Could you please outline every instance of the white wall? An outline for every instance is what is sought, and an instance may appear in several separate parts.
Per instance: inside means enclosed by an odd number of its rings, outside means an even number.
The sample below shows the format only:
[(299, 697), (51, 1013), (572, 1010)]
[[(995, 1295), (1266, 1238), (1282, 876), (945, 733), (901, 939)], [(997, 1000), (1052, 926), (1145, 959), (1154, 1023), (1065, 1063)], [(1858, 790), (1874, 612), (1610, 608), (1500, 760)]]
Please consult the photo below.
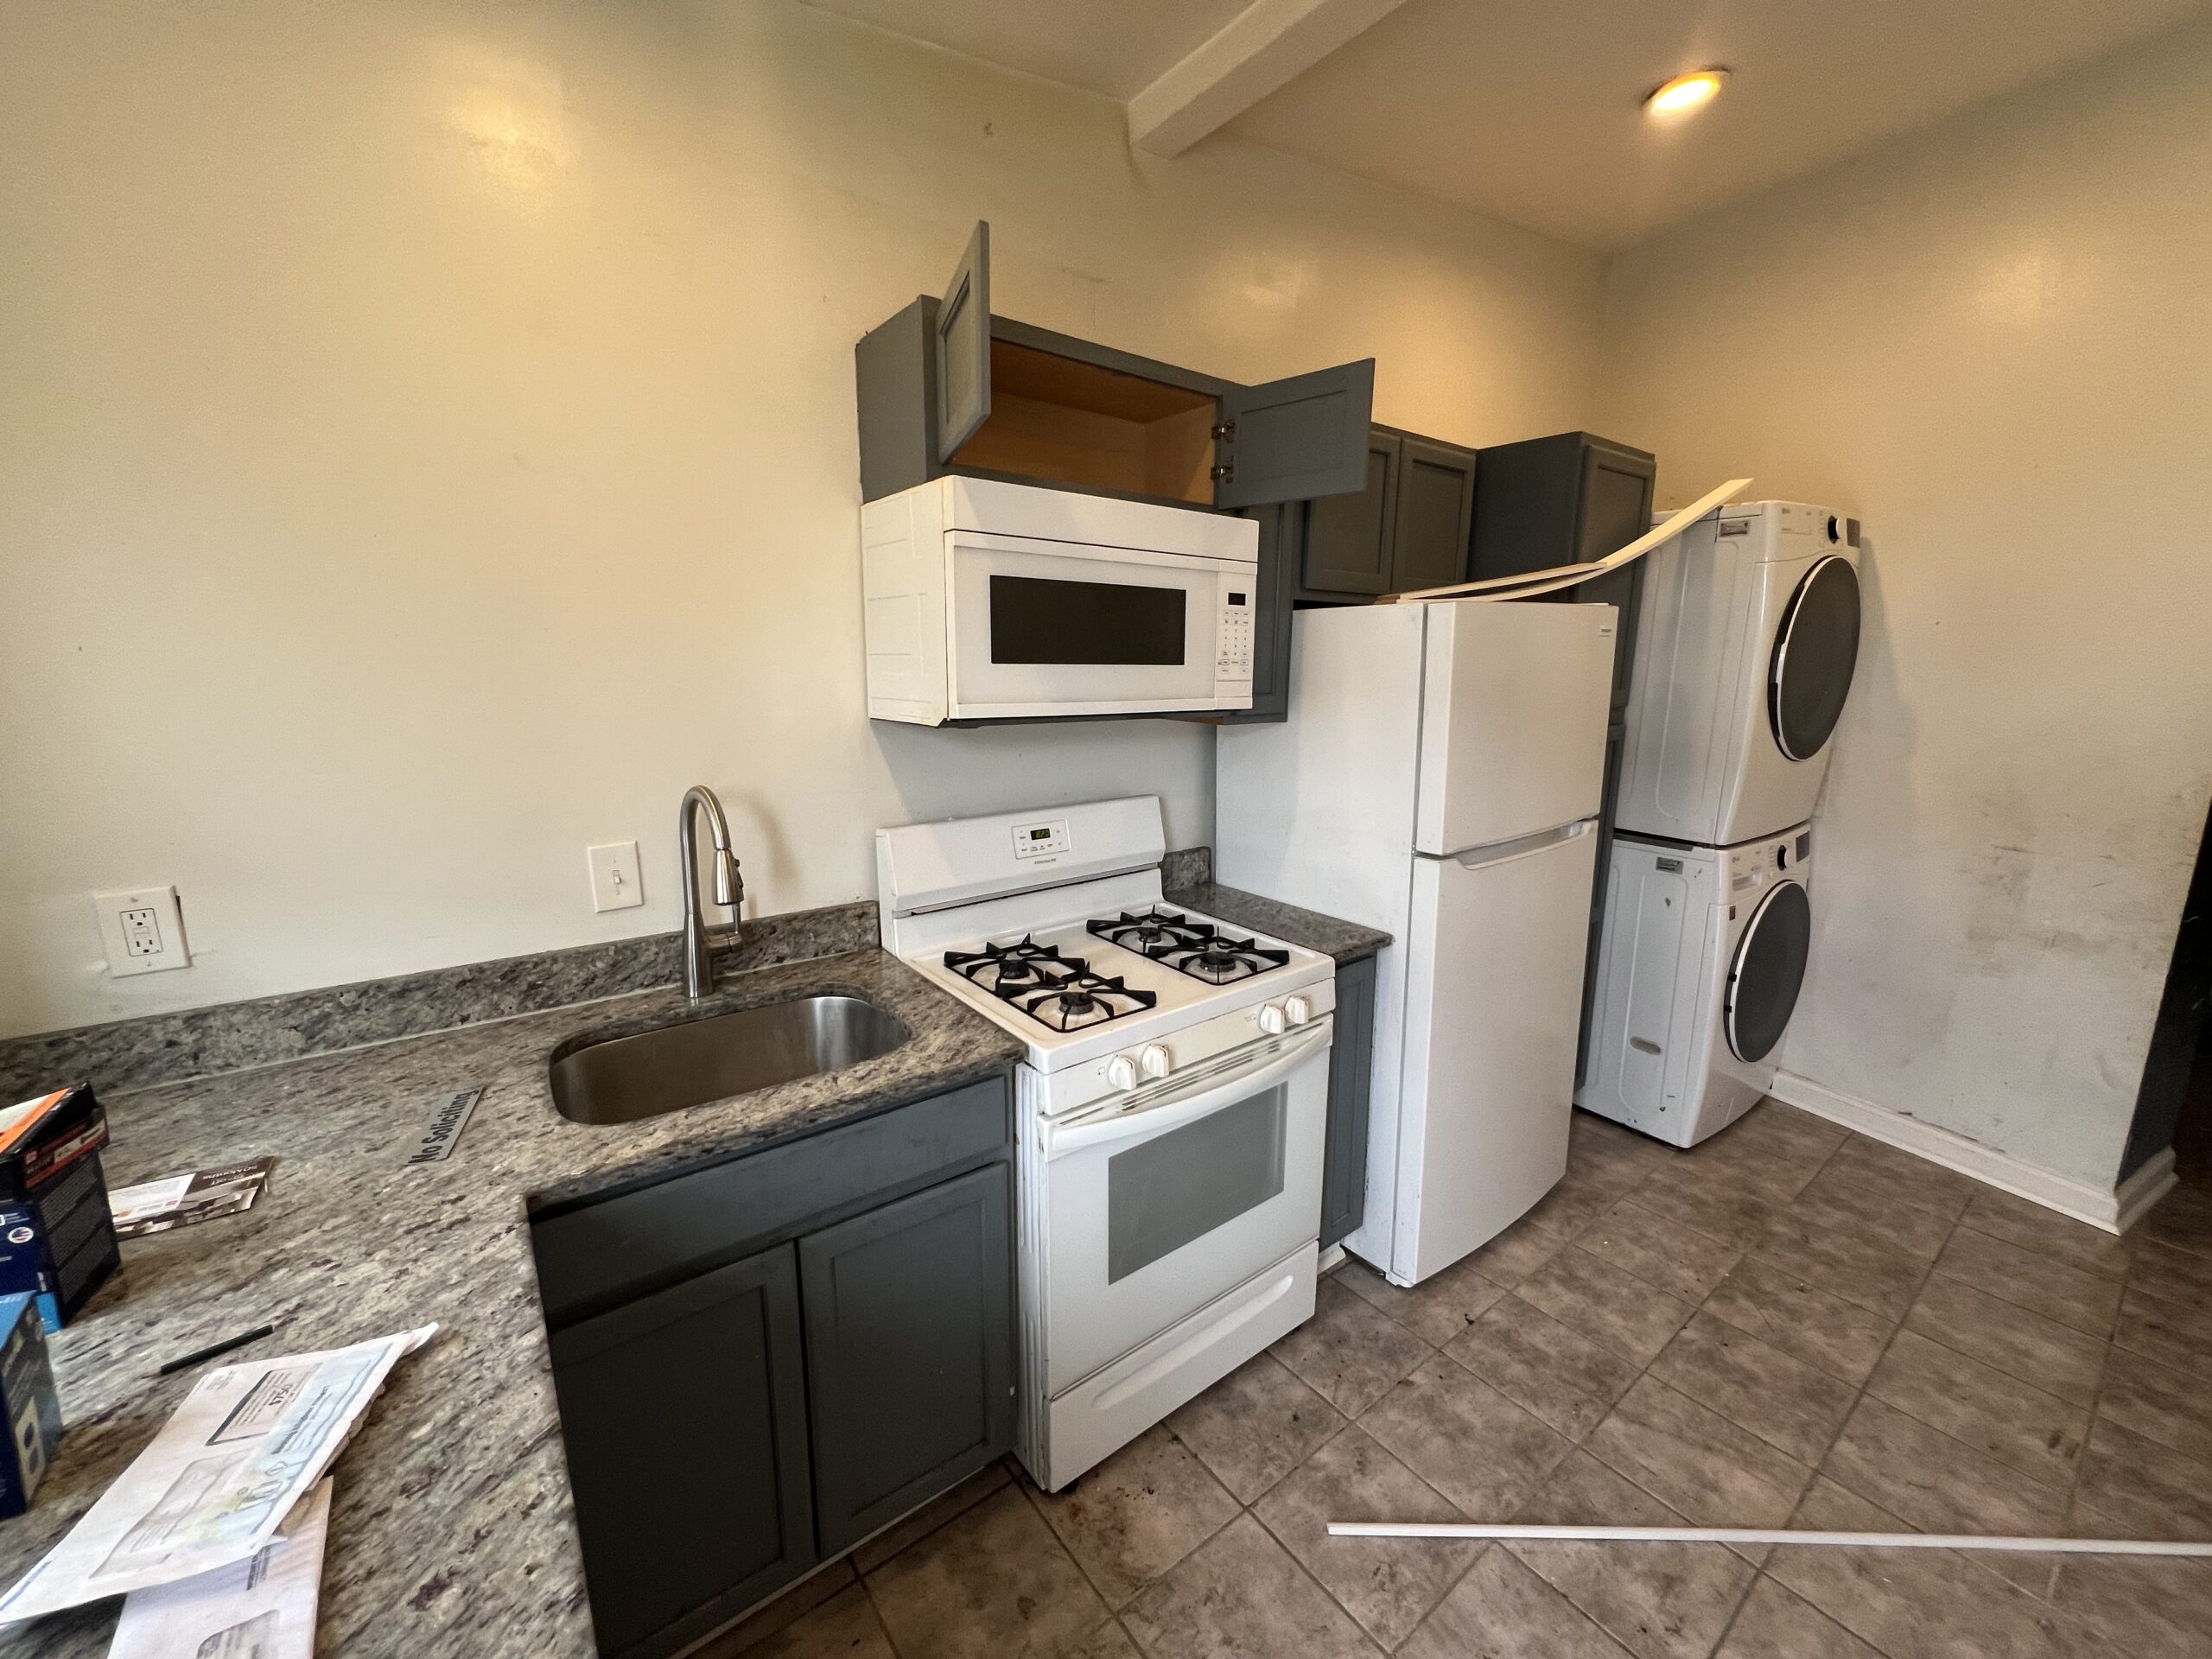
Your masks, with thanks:
[(1827, 1088), (1948, 1128), (2057, 1173), (2108, 1186), (2116, 1173), (2212, 781), (2212, 28), (2194, 28), (2063, 85), (2014, 99), (1623, 256), (1611, 272), (1599, 425), (1658, 452), (1675, 498), (1738, 471), (1756, 475), (1754, 494), (1832, 503), (1864, 514), (1868, 535), (1866, 635), (1822, 810), (1813, 965), (1783, 1065)]
[[(754, 909), (772, 912), (872, 893), (871, 829), (910, 817), (1157, 790), (1178, 846), (1210, 837), (1211, 732), (1163, 721), (959, 734), (870, 726), (861, 714), (852, 342), (915, 293), (938, 289), (978, 216), (993, 220), (999, 310), (1228, 377), (1258, 378), (1376, 354), (1379, 417), (1473, 443), (1571, 427), (1586, 417), (1601, 293), (1596, 257), (1230, 140), (1172, 164), (1130, 156), (1118, 107), (777, 3), (480, 7), (30, 0), (0, 15), (0, 1033), (31, 1031), (674, 926), (673, 808), (688, 783), (710, 781), (732, 809)], [(91, 891), (175, 881), (198, 959), (189, 971), (109, 982), (100, 967)], [(645, 855), (646, 908), (593, 916), (584, 847), (636, 836)]]

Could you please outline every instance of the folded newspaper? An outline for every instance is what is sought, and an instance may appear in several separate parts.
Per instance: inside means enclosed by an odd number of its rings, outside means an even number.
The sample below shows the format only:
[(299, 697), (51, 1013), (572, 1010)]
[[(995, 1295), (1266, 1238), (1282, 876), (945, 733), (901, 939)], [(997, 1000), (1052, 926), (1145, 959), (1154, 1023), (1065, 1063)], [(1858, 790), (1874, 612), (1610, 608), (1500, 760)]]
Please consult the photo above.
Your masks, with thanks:
[(215, 1369), (200, 1380), (156, 1437), (58, 1544), (0, 1600), (0, 1625), (28, 1619), (108, 1597), (167, 1585), (250, 1559), (278, 1535), (290, 1513), (327, 1471), (396, 1362), (427, 1342), (437, 1328), (433, 1325), (342, 1349), (279, 1357)]
[(106, 1659), (314, 1659), (317, 1609), (333, 1482), (326, 1476), (285, 1521), (281, 1534), (249, 1559), (195, 1577), (135, 1592), (126, 1599)]

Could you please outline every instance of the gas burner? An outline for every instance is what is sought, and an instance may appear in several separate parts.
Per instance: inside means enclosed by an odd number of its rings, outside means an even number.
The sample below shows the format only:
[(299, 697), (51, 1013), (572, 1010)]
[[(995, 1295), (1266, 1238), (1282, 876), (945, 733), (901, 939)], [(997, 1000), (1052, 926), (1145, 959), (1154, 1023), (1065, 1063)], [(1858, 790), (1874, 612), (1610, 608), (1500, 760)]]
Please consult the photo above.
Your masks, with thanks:
[(1006, 1000), (1055, 1031), (1068, 1032), (1102, 1023), (1154, 1007), (1158, 1000), (1154, 993), (1128, 988), (1121, 977), (1108, 978), (1085, 971), (1038, 989), (999, 992)]
[(1147, 952), (1166, 965), (1189, 976), (1213, 984), (1225, 984), (1254, 977), (1288, 963), (1288, 951), (1259, 946), (1254, 938), (1236, 939), (1201, 925), (1203, 936), (1185, 944)]
[(1176, 948), (1197, 944), (1212, 931), (1203, 924), (1193, 924), (1182, 915), (1154, 908), (1138, 915), (1122, 912), (1116, 919), (1098, 918), (1087, 922), (1088, 931), (1111, 943), (1152, 957)]
[(980, 952), (946, 951), (944, 964), (971, 982), (1011, 1001), (1017, 994), (1052, 988), (1087, 974), (1087, 964), (1084, 958), (1063, 957), (1057, 948), (1038, 944), (1027, 936), (1014, 944), (1001, 945), (987, 944)]

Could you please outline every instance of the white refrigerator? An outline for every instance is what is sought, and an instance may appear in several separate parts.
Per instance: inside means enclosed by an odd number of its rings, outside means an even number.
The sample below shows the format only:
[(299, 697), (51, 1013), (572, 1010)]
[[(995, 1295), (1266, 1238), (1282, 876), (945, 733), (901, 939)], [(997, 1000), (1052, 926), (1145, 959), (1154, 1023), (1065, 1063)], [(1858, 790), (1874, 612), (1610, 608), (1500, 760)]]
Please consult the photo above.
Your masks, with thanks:
[(1566, 1167), (1618, 612), (1603, 605), (1450, 601), (1304, 611), (1294, 618), (1287, 722), (1222, 727), (1217, 734), (1216, 879), (1228, 885), (1389, 931), (1395, 942), (1379, 958), (1364, 1212), (1346, 1247), (1402, 1285), (1415, 1284), (1465, 1255), (1519, 1217), (1559, 1180)]

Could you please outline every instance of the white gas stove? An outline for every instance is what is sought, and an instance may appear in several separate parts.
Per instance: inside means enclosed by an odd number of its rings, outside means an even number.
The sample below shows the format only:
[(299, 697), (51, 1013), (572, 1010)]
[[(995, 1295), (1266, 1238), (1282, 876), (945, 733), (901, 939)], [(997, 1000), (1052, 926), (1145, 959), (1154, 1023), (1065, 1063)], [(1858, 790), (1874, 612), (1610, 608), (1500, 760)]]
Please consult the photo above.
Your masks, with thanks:
[(1147, 797), (879, 830), (877, 853), (883, 943), (914, 968), (1021, 1037), (1028, 1048), (1017, 1080), (1024, 1396), (1022, 1458), (1040, 1485), (1057, 1490), (1313, 1313), (1334, 968), (1326, 957), (1162, 901), (1163, 830), (1158, 798)]

